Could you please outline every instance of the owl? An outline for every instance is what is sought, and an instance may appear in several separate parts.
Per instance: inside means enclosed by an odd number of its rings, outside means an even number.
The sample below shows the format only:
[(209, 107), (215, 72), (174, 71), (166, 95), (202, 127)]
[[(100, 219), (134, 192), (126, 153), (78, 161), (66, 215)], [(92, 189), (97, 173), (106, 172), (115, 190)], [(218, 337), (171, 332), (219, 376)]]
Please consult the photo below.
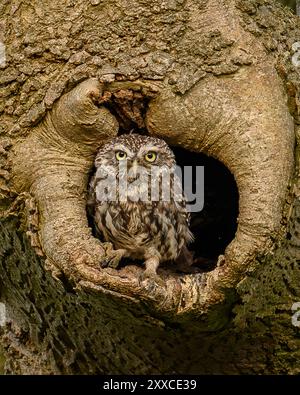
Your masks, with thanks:
[(116, 268), (122, 258), (129, 258), (144, 261), (145, 268), (140, 280), (151, 278), (158, 280), (157, 269), (161, 262), (192, 259), (186, 245), (194, 238), (189, 229), (190, 216), (186, 208), (185, 198), (182, 190), (181, 181), (176, 172), (176, 163), (174, 154), (163, 140), (148, 136), (136, 134), (125, 134), (115, 138), (101, 147), (96, 156), (95, 163), (95, 172), (91, 179), (89, 190), (88, 204), (93, 210), (94, 221), (97, 229), (104, 240), (111, 243), (114, 249), (110, 253), (104, 265)]

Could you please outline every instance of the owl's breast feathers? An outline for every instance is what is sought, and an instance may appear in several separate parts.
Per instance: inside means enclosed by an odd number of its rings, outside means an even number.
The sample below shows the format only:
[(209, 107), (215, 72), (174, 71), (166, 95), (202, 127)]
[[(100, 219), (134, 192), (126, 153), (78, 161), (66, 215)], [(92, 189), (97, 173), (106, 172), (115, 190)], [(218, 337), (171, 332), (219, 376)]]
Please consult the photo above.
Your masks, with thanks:
[(192, 239), (192, 235), (189, 229), (189, 216), (185, 208), (183, 201), (179, 210), (178, 202), (165, 202), (161, 201), (155, 202), (129, 202), (97, 202), (95, 210), (95, 221), (98, 228), (105, 240), (111, 242), (116, 249), (127, 249), (128, 255), (134, 259), (143, 259), (145, 252), (150, 248), (154, 248), (159, 253), (161, 261), (175, 260), (178, 257), (183, 246), (189, 243)]

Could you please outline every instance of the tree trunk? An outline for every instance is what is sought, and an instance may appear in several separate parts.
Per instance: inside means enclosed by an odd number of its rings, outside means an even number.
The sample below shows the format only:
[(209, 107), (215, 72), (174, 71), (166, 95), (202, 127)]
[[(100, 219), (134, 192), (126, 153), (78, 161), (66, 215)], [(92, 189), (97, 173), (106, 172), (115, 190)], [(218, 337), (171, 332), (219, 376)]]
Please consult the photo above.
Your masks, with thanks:
[(296, 12), (298, 5), (297, 6), (298, 0), (279, 0), (280, 2), (281, 3), (286, 6), (291, 8), (294, 12)]
[[(300, 116), (299, 96), (300, 44), (299, 18), (273, 0), (174, 0), (160, 1), (52, 0), (24, 2), (4, 0), (0, 6), (0, 210), (1, 301), (5, 306), (5, 321), (1, 339), (6, 359), (5, 372), (21, 374), (85, 374), (108, 373), (138, 374), (169, 373), (231, 374), (300, 373), (298, 361), (300, 346), (297, 304), (300, 300), (300, 207), (299, 160)], [(138, 281), (142, 268), (130, 263), (121, 269), (101, 268), (101, 261), (111, 253), (109, 246), (94, 237), (86, 212), (86, 190), (96, 151), (106, 141), (120, 132), (129, 132), (133, 127), (141, 132), (161, 137), (174, 147), (209, 156), (225, 165), (235, 178), (239, 196), (238, 224), (234, 237), (210, 269), (197, 274), (180, 274), (167, 267), (158, 270), (164, 284)], [(218, 233), (218, 224), (214, 223), (214, 234)]]

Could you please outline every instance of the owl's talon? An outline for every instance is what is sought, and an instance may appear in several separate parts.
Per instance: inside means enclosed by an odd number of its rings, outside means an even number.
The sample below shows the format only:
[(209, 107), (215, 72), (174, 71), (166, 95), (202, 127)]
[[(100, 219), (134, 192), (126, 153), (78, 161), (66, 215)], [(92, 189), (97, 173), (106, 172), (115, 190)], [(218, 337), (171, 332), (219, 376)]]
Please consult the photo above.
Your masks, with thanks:
[(157, 284), (158, 285), (163, 286), (165, 285), (163, 279), (155, 272), (151, 271), (147, 271), (147, 269), (143, 271), (139, 277), (139, 281), (142, 282), (147, 281), (147, 280)]
[(102, 260), (101, 263), (101, 267), (106, 268), (104, 267), (109, 267), (115, 269), (117, 269), (122, 258), (125, 256), (126, 252), (126, 251), (121, 249), (119, 250), (106, 250), (107, 254)]
[(107, 259), (106, 258), (102, 258), (101, 263), (100, 264), (101, 268), (105, 268), (108, 267), (108, 263), (109, 263)]
[(113, 246), (113, 244), (109, 242), (104, 242), (103, 241), (102, 246), (104, 249), (106, 253), (107, 254), (108, 254), (112, 251), (114, 251)]
[(113, 260), (109, 262), (108, 267), (115, 269), (117, 269), (119, 265), (119, 262), (121, 261), (117, 260)]

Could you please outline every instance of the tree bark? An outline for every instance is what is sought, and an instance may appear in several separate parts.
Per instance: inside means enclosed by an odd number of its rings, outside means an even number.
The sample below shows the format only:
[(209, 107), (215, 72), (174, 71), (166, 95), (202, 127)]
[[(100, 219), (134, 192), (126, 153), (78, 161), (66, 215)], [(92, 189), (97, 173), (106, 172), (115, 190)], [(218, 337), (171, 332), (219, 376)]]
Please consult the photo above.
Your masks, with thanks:
[[(57, 0), (24, 2), (3, 1), (0, 7), (0, 117), (0, 199), (0, 257), (1, 301), (6, 307), (6, 322), (1, 339), (6, 358), (5, 372), (22, 374), (87, 374), (110, 373), (138, 374), (169, 373), (228, 374), (299, 374), (299, 331), (292, 306), (300, 301), (300, 221), (299, 144), (300, 132), (299, 81), (300, 67), (293, 56), (293, 44), (300, 40), (299, 18), (273, 0), (225, 0), (111, 1), (85, 0), (61, 2)], [(122, 130), (129, 131), (132, 126), (164, 139), (172, 146), (206, 154), (223, 163), (235, 177), (239, 193), (239, 215), (236, 235), (210, 272), (195, 274), (179, 274), (165, 268), (158, 271), (165, 285), (139, 281), (140, 268), (132, 264), (117, 270), (101, 268), (101, 260), (111, 253), (109, 246), (94, 237), (86, 215), (86, 189), (95, 154), (99, 146)]]
[(280, 2), (281, 3), (286, 6), (291, 8), (294, 12), (296, 12), (298, 5), (297, 6), (298, 0), (279, 0)]

